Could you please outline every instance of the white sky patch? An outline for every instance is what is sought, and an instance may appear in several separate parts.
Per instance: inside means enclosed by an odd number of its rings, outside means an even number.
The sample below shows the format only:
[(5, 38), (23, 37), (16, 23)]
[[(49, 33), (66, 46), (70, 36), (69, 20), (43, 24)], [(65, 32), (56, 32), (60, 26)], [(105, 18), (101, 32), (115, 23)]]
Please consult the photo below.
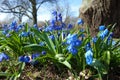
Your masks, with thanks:
[(74, 16), (75, 14), (75, 17), (78, 17), (79, 13), (79, 7), (81, 6), (72, 6), (71, 9), (73, 13)]
[(37, 21), (41, 21), (50, 20), (51, 16), (48, 14), (40, 14), (42, 15), (38, 15), (37, 19), (39, 20)]
[(5, 19), (6, 18), (8, 14), (2, 13), (0, 13), (0, 19), (1, 21)]

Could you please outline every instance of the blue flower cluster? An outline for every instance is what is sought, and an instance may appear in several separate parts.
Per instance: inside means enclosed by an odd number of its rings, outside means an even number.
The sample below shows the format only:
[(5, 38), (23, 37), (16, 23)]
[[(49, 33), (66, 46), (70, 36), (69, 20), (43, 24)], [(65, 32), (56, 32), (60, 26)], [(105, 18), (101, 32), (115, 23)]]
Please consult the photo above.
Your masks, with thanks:
[(27, 63), (29, 63), (31, 59), (30, 60), (30, 56), (20, 56), (19, 59), (19, 61)]
[[(28, 56), (24, 55), (19, 57), (19, 61), (21, 62), (30, 63), (35, 64), (33, 63), (37, 61), (35, 59), (39, 57), (40, 55), (40, 53), (35, 53), (30, 56)], [(46, 54), (46, 51), (42, 51), (41, 54), (44, 55)]]
[(113, 32), (109, 32), (109, 31), (104, 25), (100, 25), (102, 26), (99, 26), (99, 33), (97, 37), (93, 37), (92, 39), (93, 43), (96, 43), (98, 39), (99, 36), (101, 40), (106, 39), (104, 38), (108, 36), (107, 41), (108, 46), (111, 42), (111, 40), (112, 40), (112, 44), (115, 44), (115, 41), (113, 40), (112, 39), (113, 35)]
[(72, 34), (74, 35), (69, 34), (66, 39), (66, 43), (68, 44), (67, 50), (73, 54), (74, 55), (78, 53), (78, 51), (76, 47), (80, 46), (82, 42), (82, 40), (81, 42), (78, 38), (78, 35), (76, 34)]
[(8, 55), (4, 53), (0, 53), (0, 62), (2, 62), (4, 60), (9, 60), (9, 56)]
[(65, 27), (65, 25), (62, 20), (62, 16), (61, 13), (56, 12), (58, 11), (53, 11), (52, 14), (53, 17), (51, 21), (50, 19), (50, 25), (45, 28), (44, 31), (48, 32), (49, 31), (58, 30), (62, 30), (63, 27)]
[[(58, 11), (53, 11), (52, 14), (53, 17), (52, 18), (49, 22), (50, 22), (49, 25), (50, 26), (48, 26), (43, 30), (46, 32), (58, 30), (56, 31), (60, 30), (64, 30), (62, 29), (66, 30), (64, 29), (69, 29), (73, 28), (73, 25), (71, 24), (66, 25), (63, 21), (62, 18), (62, 14), (57, 12)], [(67, 27), (66, 28), (66, 26), (67, 26)]]
[(13, 21), (12, 24), (8, 25), (3, 25), (3, 33), (6, 37), (10, 37), (10, 35), (11, 37), (10, 32), (13, 31), (17, 32), (23, 28), (23, 25), (17, 25), (17, 22), (15, 21)]
[(27, 37), (32, 33), (28, 32), (22, 32), (18, 35), (20, 36), (23, 37)]

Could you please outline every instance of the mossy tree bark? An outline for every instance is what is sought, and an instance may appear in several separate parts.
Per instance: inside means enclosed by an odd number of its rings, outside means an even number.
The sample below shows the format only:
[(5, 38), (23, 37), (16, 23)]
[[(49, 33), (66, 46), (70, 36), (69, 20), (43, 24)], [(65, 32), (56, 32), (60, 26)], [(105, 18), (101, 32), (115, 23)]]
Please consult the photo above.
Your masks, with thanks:
[(80, 8), (80, 13), (79, 17), (83, 19), (84, 20), (86, 24), (84, 25), (88, 25), (90, 27), (91, 31), (91, 35), (95, 36), (94, 35), (98, 32), (98, 26), (103, 25), (107, 26), (111, 24), (112, 24), (112, 25), (116, 23), (116, 25), (114, 29), (114, 37), (120, 37), (119, 34), (120, 36), (120, 0), (83, 0), (83, 3), (81, 7)]

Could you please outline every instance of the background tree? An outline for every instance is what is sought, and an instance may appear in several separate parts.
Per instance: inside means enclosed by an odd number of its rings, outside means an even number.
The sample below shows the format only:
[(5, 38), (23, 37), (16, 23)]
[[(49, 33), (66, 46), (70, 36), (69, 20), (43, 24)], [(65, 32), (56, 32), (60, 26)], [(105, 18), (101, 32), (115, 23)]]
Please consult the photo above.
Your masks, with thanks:
[(116, 23), (116, 25), (114, 31), (114, 37), (120, 37), (119, 34), (120, 36), (120, 7), (119, 3), (120, 5), (120, 0), (83, 0), (83, 2), (80, 8), (80, 13), (79, 17), (80, 17), (86, 22), (84, 23), (88, 23), (86, 25), (90, 26), (92, 33), (93, 37), (95, 32), (96, 33), (98, 30), (98, 26), (100, 25), (104, 25), (106, 26), (112, 24), (112, 25)]
[(42, 4), (48, 2), (52, 2), (52, 3), (58, 0), (3, 0), (1, 4), (2, 4), (0, 8), (0, 12), (7, 13), (12, 13), (19, 18), (20, 22), (21, 21), (23, 16), (27, 16), (28, 18), (33, 20), (33, 24), (37, 24), (37, 13), (39, 9)]

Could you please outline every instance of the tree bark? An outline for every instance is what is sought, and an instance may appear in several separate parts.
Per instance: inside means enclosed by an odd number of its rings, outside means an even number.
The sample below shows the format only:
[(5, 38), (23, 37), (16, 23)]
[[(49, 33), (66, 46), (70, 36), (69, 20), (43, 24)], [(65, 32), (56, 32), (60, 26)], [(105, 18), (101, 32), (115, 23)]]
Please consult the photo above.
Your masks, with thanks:
[(33, 1), (32, 4), (32, 12), (33, 20), (33, 24), (37, 24), (37, 11), (36, 4), (37, 6), (36, 1)]
[(86, 4), (88, 5), (85, 5), (85, 1), (87, 2), (88, 0), (86, 0), (84, 0), (82, 6), (80, 8), (80, 13), (79, 17), (83, 19), (86, 24), (85, 23), (85, 27), (86, 25), (90, 27), (91, 33), (92, 36), (96, 36), (95, 35), (98, 31), (98, 26), (103, 25), (107, 26), (111, 24), (112, 24), (112, 25), (116, 23), (116, 25), (113, 31), (114, 31), (114, 37), (120, 37), (119, 34), (120, 36), (120, 7), (119, 3), (120, 5), (120, 0), (89, 0), (90, 1), (90, 2)]

